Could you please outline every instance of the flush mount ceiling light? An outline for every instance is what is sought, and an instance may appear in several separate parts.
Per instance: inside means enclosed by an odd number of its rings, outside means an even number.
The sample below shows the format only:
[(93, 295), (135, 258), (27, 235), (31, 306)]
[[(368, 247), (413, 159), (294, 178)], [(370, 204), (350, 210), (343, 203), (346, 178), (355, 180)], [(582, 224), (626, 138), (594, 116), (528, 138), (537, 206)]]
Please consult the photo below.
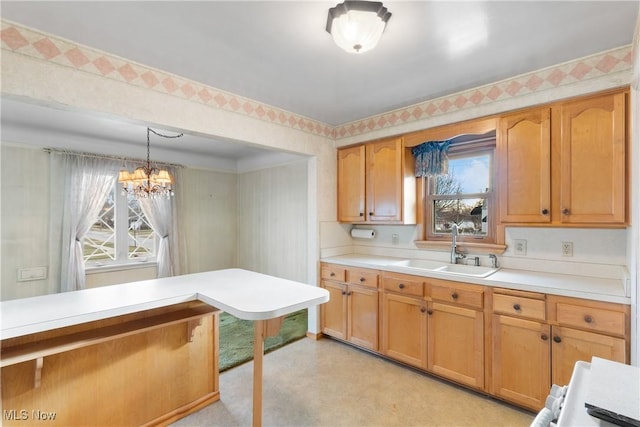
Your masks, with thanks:
[(374, 48), (380, 39), (382, 34), (391, 15), (381, 2), (359, 1), (345, 1), (329, 9), (326, 29), (332, 36), (335, 43), (344, 50), (350, 53), (363, 53)]
[(166, 138), (178, 138), (183, 136), (183, 134), (172, 136), (165, 135), (157, 132), (147, 127), (147, 157), (145, 165), (137, 168), (133, 173), (125, 169), (120, 171), (118, 181), (122, 186), (123, 192), (134, 194), (137, 199), (144, 198), (169, 197), (174, 195), (172, 185), (174, 182), (168, 171), (164, 169), (159, 169), (153, 166), (150, 161), (150, 133)]

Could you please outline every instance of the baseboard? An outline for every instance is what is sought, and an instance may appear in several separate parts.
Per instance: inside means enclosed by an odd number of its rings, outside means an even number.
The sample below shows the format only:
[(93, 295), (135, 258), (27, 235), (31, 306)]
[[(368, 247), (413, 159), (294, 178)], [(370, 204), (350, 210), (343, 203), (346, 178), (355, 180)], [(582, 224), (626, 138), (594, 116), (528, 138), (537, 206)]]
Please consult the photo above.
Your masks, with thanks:
[(317, 333), (313, 333), (308, 331), (306, 334), (307, 338), (309, 338), (313, 340), (318, 340), (322, 338), (324, 336), (322, 332)]
[(167, 426), (182, 418), (183, 418), (190, 414), (198, 411), (208, 405), (220, 400), (220, 391), (209, 393), (204, 396), (181, 407), (167, 413), (143, 425), (143, 427)]

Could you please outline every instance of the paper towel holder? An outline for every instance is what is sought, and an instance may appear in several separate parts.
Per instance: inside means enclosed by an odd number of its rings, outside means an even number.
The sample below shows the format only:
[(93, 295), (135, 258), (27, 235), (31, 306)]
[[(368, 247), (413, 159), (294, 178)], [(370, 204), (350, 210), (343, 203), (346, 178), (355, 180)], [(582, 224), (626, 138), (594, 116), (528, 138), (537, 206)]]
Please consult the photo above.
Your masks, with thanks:
[(353, 227), (355, 228), (352, 228), (350, 233), (353, 238), (369, 239), (373, 239), (375, 236), (375, 230), (371, 229), (357, 228)]

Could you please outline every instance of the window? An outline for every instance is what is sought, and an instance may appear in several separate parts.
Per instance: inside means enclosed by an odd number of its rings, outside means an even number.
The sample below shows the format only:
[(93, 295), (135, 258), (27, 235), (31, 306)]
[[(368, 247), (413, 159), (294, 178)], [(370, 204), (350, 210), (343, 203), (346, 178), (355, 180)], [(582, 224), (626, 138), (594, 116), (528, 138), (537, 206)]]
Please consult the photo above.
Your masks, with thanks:
[(113, 188), (102, 209), (99, 218), (92, 226), (83, 241), (84, 260), (86, 266), (98, 266), (155, 260), (157, 244), (156, 235), (144, 214), (137, 199), (132, 195), (127, 193), (123, 194), (118, 183), (115, 183)]
[(495, 243), (494, 219), (495, 211), (493, 186), (495, 138), (490, 141), (458, 143), (453, 142), (449, 151), (448, 174), (429, 178), (425, 186), (425, 236), (427, 240), (450, 240), (452, 224), (458, 224), (459, 240), (463, 242)]

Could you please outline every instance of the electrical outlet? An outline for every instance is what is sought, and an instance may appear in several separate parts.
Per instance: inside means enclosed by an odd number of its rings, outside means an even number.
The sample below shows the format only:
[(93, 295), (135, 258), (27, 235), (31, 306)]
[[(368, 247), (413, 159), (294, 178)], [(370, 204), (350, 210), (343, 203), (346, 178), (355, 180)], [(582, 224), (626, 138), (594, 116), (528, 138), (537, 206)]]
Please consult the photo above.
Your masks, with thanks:
[(527, 243), (528, 242), (524, 239), (514, 239), (514, 253), (515, 255), (524, 256), (526, 255)]
[(399, 243), (399, 235), (397, 234), (392, 234), (392, 244), (394, 245), (398, 245)]
[(573, 242), (562, 242), (561, 246), (562, 256), (567, 257), (572, 257), (573, 255)]

